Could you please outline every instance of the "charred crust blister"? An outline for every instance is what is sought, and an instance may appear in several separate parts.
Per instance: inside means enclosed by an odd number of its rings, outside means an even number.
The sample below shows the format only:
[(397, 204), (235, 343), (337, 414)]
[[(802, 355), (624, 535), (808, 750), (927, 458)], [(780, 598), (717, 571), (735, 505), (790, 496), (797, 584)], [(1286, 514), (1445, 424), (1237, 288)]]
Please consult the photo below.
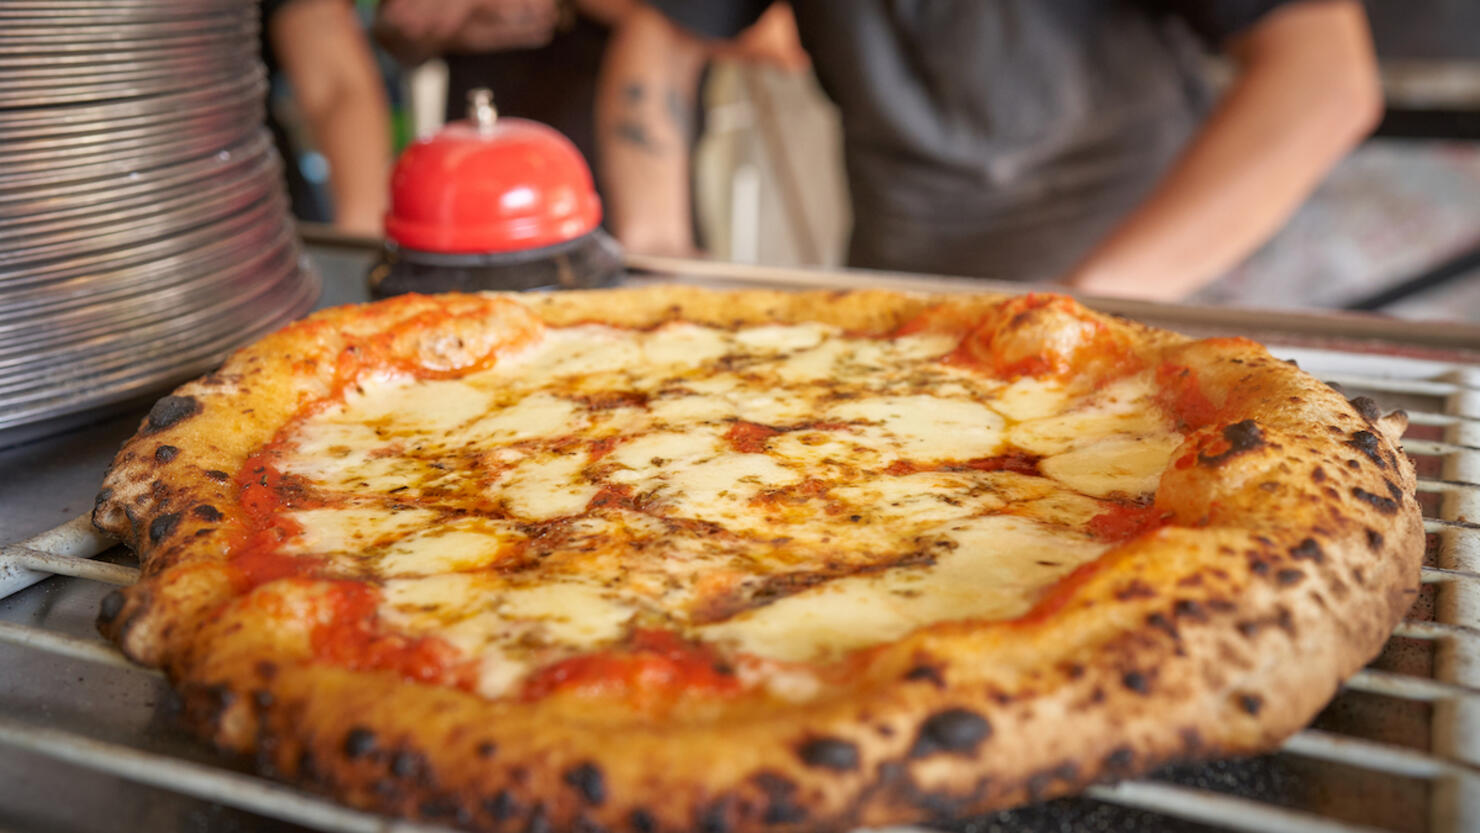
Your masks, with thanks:
[(1312, 538), (1306, 538), (1288, 551), (1294, 560), (1308, 560), (1316, 564), (1321, 564), (1324, 560), (1324, 552), (1318, 543)]
[(656, 823), (651, 813), (647, 810), (643, 808), (637, 808), (628, 813), (628, 818), (629, 826), (634, 833), (653, 833), (656, 829)]
[(991, 728), (986, 718), (976, 712), (962, 708), (952, 708), (933, 714), (921, 723), (919, 732), (909, 754), (913, 758), (922, 758), (938, 753), (965, 755), (973, 754), (981, 743), (990, 736)]
[(1238, 455), (1259, 449), (1265, 445), (1263, 434), (1257, 423), (1250, 418), (1227, 426), (1222, 430), (1222, 435), (1228, 446), (1227, 450), (1212, 456), (1199, 453), (1198, 463), (1207, 467), (1215, 467)]
[(590, 805), (599, 806), (604, 802), (606, 797), (606, 790), (603, 772), (597, 765), (591, 762), (583, 762), (572, 767), (565, 771), (562, 777), (565, 783), (574, 788)]
[(1259, 695), (1246, 692), (1242, 692), (1236, 695), (1236, 699), (1238, 706), (1242, 711), (1251, 716), (1257, 716), (1263, 705), (1263, 699)]
[(1372, 432), (1365, 430), (1360, 430), (1353, 433), (1346, 445), (1359, 451), (1370, 459), (1380, 468), (1386, 468), (1387, 464), (1380, 452), (1380, 441)]
[(125, 607), (126, 599), (123, 593), (118, 590), (113, 590), (102, 598), (97, 619), (98, 625), (107, 625), (117, 618)]
[(376, 743), (376, 736), (372, 730), (362, 727), (355, 727), (346, 733), (342, 748), (346, 758), (353, 760), (364, 756), (374, 751)]
[(217, 482), (225, 483), (230, 479), (230, 474), (222, 470), (212, 469), (204, 471), (204, 474), (207, 478)]
[(170, 427), (198, 413), (201, 409), (200, 402), (193, 397), (171, 395), (158, 400), (149, 411), (143, 430), (143, 434), (152, 434)]
[(766, 806), (761, 820), (766, 824), (771, 825), (797, 822), (806, 818), (807, 812), (805, 808), (795, 803), (796, 784), (785, 776), (771, 772), (760, 772), (751, 779), (764, 794), (766, 799)]
[(1121, 679), (1122, 683), (1125, 688), (1138, 694), (1145, 695), (1150, 692), (1150, 681), (1146, 674), (1139, 671), (1130, 671), (1123, 674)]
[(157, 463), (166, 464), (172, 461), (178, 455), (179, 450), (176, 446), (165, 444), (161, 444), (155, 450), (154, 455), (154, 459)]
[(1376, 401), (1369, 397), (1363, 396), (1359, 396), (1349, 400), (1350, 404), (1363, 419), (1370, 424), (1376, 423), (1381, 418), (1381, 411)]
[(490, 816), (497, 821), (505, 821), (518, 815), (521, 809), (519, 802), (515, 799), (510, 791), (505, 789), (498, 792), (493, 796), (484, 801), (483, 806)]
[(938, 666), (926, 663), (922, 663), (912, 668), (904, 675), (904, 679), (908, 681), (929, 683), (937, 688), (945, 688), (945, 681), (943, 672)]
[(1359, 487), (1352, 487), (1351, 492), (1352, 496), (1358, 500), (1368, 504), (1378, 511), (1384, 514), (1395, 514), (1399, 509), (1398, 500), (1369, 492)]
[(857, 746), (849, 741), (828, 737), (821, 737), (807, 740), (798, 746), (797, 751), (799, 757), (807, 766), (838, 771), (851, 771), (859, 766), (859, 754)]
[(221, 512), (213, 506), (206, 504), (201, 504), (194, 507), (191, 511), (194, 515), (202, 520), (209, 522), (218, 522), (222, 520), (223, 516)]
[(156, 544), (174, 532), (181, 518), (180, 512), (160, 514), (148, 524), (148, 537), (150, 542)]
[(699, 811), (696, 827), (700, 833), (729, 833), (730, 827), (729, 821), (730, 801), (723, 797), (714, 801)]

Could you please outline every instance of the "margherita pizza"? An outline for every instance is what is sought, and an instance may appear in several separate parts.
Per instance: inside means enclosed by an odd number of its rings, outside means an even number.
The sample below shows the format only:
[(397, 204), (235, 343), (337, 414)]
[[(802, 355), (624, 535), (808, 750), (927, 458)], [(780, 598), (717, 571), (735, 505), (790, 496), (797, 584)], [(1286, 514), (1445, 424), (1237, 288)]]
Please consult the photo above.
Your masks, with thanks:
[(1145, 771), (1165, 761), (1266, 750), (1303, 725), (1380, 646), (1412, 600), (1424, 543), (1411, 465), (1396, 444), (1404, 421), (1345, 398), (1246, 339), (1195, 340), (1093, 313), (1065, 298), (709, 291), (668, 287), (530, 296), (413, 296), (326, 311), (283, 329), (157, 403), (108, 473), (94, 519), (140, 553), (145, 579), (104, 602), (100, 628), (138, 662), (164, 669), (185, 698), (187, 717), (222, 748), (255, 755), (261, 769), (361, 808), (486, 830), (689, 831), (826, 830), (978, 813)]

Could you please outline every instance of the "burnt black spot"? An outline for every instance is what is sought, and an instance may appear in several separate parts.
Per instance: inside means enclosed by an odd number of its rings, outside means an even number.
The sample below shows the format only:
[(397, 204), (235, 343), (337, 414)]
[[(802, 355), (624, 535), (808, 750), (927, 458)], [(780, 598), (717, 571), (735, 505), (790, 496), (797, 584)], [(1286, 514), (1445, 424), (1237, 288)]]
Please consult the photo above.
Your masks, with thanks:
[(1148, 694), (1150, 690), (1150, 682), (1146, 675), (1138, 671), (1130, 671), (1122, 675), (1122, 684), (1128, 689), (1142, 695)]
[(572, 833), (607, 833), (607, 829), (599, 822), (584, 815), (577, 817), (572, 828)]
[(205, 470), (204, 475), (211, 480), (219, 482), (225, 482), (230, 479), (230, 475), (224, 470)]
[(551, 829), (550, 823), (543, 805), (536, 805), (530, 815), (524, 829), (524, 833), (550, 833)]
[(1239, 708), (1251, 716), (1256, 716), (1262, 708), (1263, 702), (1262, 697), (1256, 694), (1244, 692), (1238, 694), (1236, 698)]
[(434, 797), (422, 802), (418, 808), (420, 815), (426, 818), (449, 818), (457, 815), (459, 808), (455, 800), (449, 797)]
[(174, 446), (166, 444), (161, 444), (155, 449), (154, 458), (157, 463), (164, 464), (169, 463), (178, 455), (179, 449)]
[(1275, 577), (1277, 582), (1282, 585), (1288, 585), (1296, 583), (1303, 579), (1305, 575), (1304, 571), (1296, 568), (1285, 568), (1277, 572)]
[(1252, 572), (1257, 575), (1264, 575), (1268, 573), (1270, 567), (1268, 562), (1261, 558), (1255, 557), (1251, 557), (1249, 561), (1249, 567)]
[(1350, 440), (1345, 444), (1363, 453), (1380, 468), (1386, 468), (1386, 463), (1380, 453), (1380, 444), (1378, 439), (1371, 431), (1360, 430), (1353, 433)]
[(355, 727), (346, 733), (343, 748), (344, 755), (350, 759), (355, 759), (368, 754), (375, 749), (376, 737), (372, 730), (362, 727)]
[(213, 506), (206, 504), (201, 504), (194, 507), (192, 512), (196, 517), (209, 522), (219, 522), (223, 517), (222, 513)]
[(1166, 616), (1159, 612), (1155, 612), (1147, 616), (1145, 621), (1148, 626), (1164, 632), (1174, 639), (1178, 638), (1178, 632), (1173, 624)]
[(631, 829), (636, 833), (652, 833), (656, 828), (656, 823), (651, 813), (647, 810), (643, 808), (636, 808), (630, 812), (628, 818)]
[(1374, 494), (1358, 487), (1353, 487), (1351, 493), (1355, 498), (1370, 505), (1378, 511), (1384, 514), (1395, 514), (1398, 509), (1398, 502), (1394, 499)]
[(1318, 466), (1312, 470), (1311, 478), (1314, 482), (1319, 483), (1323, 482), (1328, 478), (1323, 468)]
[(1385, 478), (1384, 483), (1388, 490), (1390, 496), (1396, 501), (1401, 502), (1404, 493), (1400, 487), (1390, 480)]
[(1198, 601), (1190, 599), (1183, 599), (1177, 601), (1174, 606), (1174, 615), (1179, 618), (1184, 618), (1196, 621), (1200, 621), (1206, 618), (1202, 605)]
[(1156, 590), (1149, 585), (1139, 580), (1133, 580), (1129, 583), (1116, 591), (1116, 598), (1121, 601), (1127, 601), (1136, 598), (1150, 598), (1156, 595)]
[(839, 771), (850, 771), (856, 769), (859, 763), (859, 754), (856, 744), (836, 738), (823, 737), (811, 739), (801, 744), (797, 749), (799, 757), (807, 766)]
[(157, 543), (172, 534), (179, 522), (181, 517), (180, 512), (161, 514), (154, 518), (148, 526), (148, 536), (151, 543)]
[(257, 689), (252, 694), (252, 701), (259, 711), (264, 711), (270, 708), (275, 702), (275, 696), (269, 691), (265, 689)]
[(1026, 785), (1031, 799), (1035, 801), (1042, 799), (1054, 781), (1074, 782), (1078, 775), (1078, 767), (1072, 762), (1065, 762), (1051, 769), (1038, 772), (1029, 778)]
[(1306, 538), (1289, 551), (1292, 558), (1296, 560), (1308, 560), (1316, 564), (1324, 563), (1324, 553), (1317, 541), (1311, 538)]
[(1258, 449), (1265, 444), (1260, 427), (1252, 420), (1245, 420), (1225, 426), (1222, 433), (1224, 439), (1228, 444), (1228, 449), (1216, 455), (1210, 456), (1199, 453), (1198, 462), (1205, 466), (1217, 466), (1237, 455)]
[(105, 625), (117, 618), (124, 608), (126, 600), (122, 592), (114, 589), (101, 600), (97, 622), (101, 625)]
[(1370, 528), (1365, 529), (1368, 547), (1375, 551), (1380, 549), (1383, 545), (1384, 541), (1384, 536), (1379, 532)]
[(411, 750), (399, 750), (391, 757), (389, 768), (391, 774), (400, 778), (408, 778), (417, 774), (422, 768), (421, 757)]
[(565, 771), (562, 777), (565, 783), (576, 789), (588, 803), (598, 806), (604, 802), (606, 795), (604, 777), (601, 769), (592, 762), (583, 762)]
[(796, 784), (785, 776), (771, 772), (761, 772), (754, 776), (752, 780), (764, 794), (767, 802), (761, 820), (766, 824), (781, 824), (798, 822), (806, 818), (807, 812), (805, 808), (795, 803)]
[(963, 755), (973, 754), (983, 740), (990, 736), (991, 728), (987, 720), (978, 713), (962, 708), (953, 708), (933, 714), (922, 723), (918, 734), (909, 754), (913, 758), (919, 758), (942, 752)]
[(938, 688), (945, 688), (945, 682), (942, 670), (937, 666), (926, 664), (920, 664), (911, 669), (904, 675), (904, 679), (910, 681), (926, 682)]
[(195, 398), (187, 396), (166, 396), (155, 403), (148, 413), (143, 431), (146, 435), (160, 431), (194, 415), (200, 411), (200, 404)]
[(730, 801), (726, 798), (720, 798), (702, 809), (697, 820), (697, 826), (699, 833), (726, 833), (730, 830), (729, 817)]
[(519, 812), (521, 808), (519, 803), (508, 790), (501, 790), (492, 797), (483, 801), (483, 807), (495, 820), (502, 821), (515, 817)]
[(1363, 396), (1359, 396), (1350, 400), (1350, 403), (1360, 416), (1370, 424), (1376, 422), (1381, 416), (1380, 408), (1376, 401), (1369, 397)]
[(497, 752), (497, 745), (491, 741), (486, 740), (477, 744), (475, 748), (475, 753), (481, 758), (490, 758)]
[(1122, 745), (1111, 751), (1103, 760), (1103, 769), (1109, 773), (1120, 773), (1128, 771), (1134, 762), (1135, 754), (1131, 747)]

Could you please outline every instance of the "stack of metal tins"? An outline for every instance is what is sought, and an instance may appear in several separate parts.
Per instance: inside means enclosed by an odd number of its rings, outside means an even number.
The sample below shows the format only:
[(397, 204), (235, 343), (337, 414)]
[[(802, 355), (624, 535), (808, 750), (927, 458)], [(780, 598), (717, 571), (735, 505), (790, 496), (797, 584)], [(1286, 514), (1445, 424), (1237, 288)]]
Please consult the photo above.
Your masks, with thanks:
[(319, 279), (302, 263), (287, 207), (279, 160), (263, 124), (266, 80), (258, 55), (258, 4), (245, 0), (0, 0), (0, 446), (72, 426), (209, 369), (231, 349), (307, 312), (319, 296)]

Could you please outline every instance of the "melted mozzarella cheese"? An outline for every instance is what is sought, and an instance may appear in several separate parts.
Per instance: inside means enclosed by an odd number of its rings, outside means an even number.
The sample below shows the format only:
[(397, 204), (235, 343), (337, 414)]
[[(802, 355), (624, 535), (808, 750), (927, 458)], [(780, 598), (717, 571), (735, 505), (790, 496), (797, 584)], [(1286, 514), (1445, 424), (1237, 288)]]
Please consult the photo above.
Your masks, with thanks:
[(893, 640), (923, 626), (939, 622), (969, 619), (1001, 619), (1021, 615), (1036, 601), (1037, 591), (1103, 552), (1106, 545), (1012, 516), (980, 517), (935, 527), (932, 531), (954, 545), (939, 553), (935, 564), (841, 578), (748, 611), (725, 622), (699, 629), (709, 639), (734, 641), (745, 652), (788, 661), (810, 661), (831, 658), (849, 650)]
[(419, 533), (402, 538), (385, 549), (378, 562), (378, 572), (385, 576), (430, 575), (474, 569), (492, 564), (508, 553), (511, 544), (521, 541), (523, 536), (514, 531), (511, 524), (479, 518), (467, 518), (444, 525), (434, 526)]
[[(390, 375), (362, 379), (345, 401), (312, 414), (288, 435), (280, 468), (325, 493), (330, 508), (294, 511), (302, 530), (284, 549), (384, 580), (384, 622), (409, 634), (438, 634), (476, 663), (479, 693), (502, 697), (542, 663), (619, 643), (636, 621), (673, 629), (732, 651), (743, 680), (794, 700), (817, 691), (817, 678), (780, 663), (833, 658), (937, 622), (1019, 616), (1056, 580), (1104, 550), (1081, 531), (1107, 496), (1146, 496), (1181, 439), (1152, 407), (1149, 375), (1141, 374), (1082, 397), (1058, 381), (1000, 380), (937, 361), (956, 346), (950, 336), (924, 334), (894, 339), (851, 338), (824, 324), (774, 325), (732, 331), (675, 322), (646, 332), (589, 325), (547, 329), (538, 339), (461, 378), (421, 381)], [(1039, 475), (974, 470), (963, 463), (1010, 452), (1040, 455)]]
[(486, 490), (492, 499), (502, 498), (511, 512), (522, 519), (538, 521), (581, 514), (599, 491), (599, 486), (585, 478), (582, 473), (587, 464), (586, 454), (573, 452), (566, 454), (545, 456), (529, 459), (515, 466), (499, 481)]
[(832, 407), (828, 413), (831, 418), (877, 425), (889, 439), (901, 458), (919, 461), (950, 459), (964, 460), (995, 455), (1001, 448), (1004, 423), (1001, 417), (980, 403), (957, 399), (946, 399), (928, 395), (885, 396), (856, 400)]
[(1091, 496), (1106, 497), (1116, 494), (1135, 497), (1153, 492), (1180, 443), (1180, 437), (1173, 435), (1142, 437), (1120, 435), (1110, 437), (1043, 460), (1039, 466), (1043, 473), (1071, 489)]

